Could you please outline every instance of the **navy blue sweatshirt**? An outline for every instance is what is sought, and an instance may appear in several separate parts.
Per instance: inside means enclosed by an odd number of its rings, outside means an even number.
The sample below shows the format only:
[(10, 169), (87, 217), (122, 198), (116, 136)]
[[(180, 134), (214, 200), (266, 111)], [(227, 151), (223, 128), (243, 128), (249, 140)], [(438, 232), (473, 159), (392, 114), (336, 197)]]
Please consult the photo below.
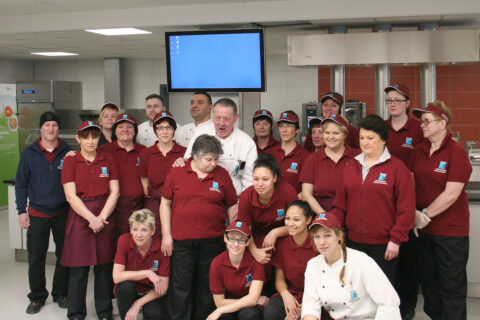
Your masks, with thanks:
[(71, 150), (70, 146), (65, 142), (60, 140), (60, 144), (51, 165), (42, 152), (38, 140), (29, 146), (22, 152), (16, 175), (15, 188), (16, 199), (18, 214), (26, 213), (27, 201), (27, 196), (29, 201), (29, 205), (36, 210), (43, 213), (52, 215), (67, 209), (68, 206), (61, 181), (61, 173), (63, 165), (63, 159), (66, 153)]

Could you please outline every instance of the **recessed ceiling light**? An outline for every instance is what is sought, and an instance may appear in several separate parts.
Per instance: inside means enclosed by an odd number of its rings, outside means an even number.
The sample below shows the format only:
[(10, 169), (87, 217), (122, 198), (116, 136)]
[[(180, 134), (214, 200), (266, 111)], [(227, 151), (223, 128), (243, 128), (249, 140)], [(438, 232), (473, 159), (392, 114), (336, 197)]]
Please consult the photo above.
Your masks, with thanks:
[(87, 29), (83, 31), (85, 31), (104, 35), (111, 36), (125, 35), (146, 34), (151, 34), (152, 32), (134, 28), (112, 28), (110, 29)]
[(52, 56), (74, 56), (78, 55), (77, 53), (61, 52), (31, 52), (31, 54), (35, 55)]

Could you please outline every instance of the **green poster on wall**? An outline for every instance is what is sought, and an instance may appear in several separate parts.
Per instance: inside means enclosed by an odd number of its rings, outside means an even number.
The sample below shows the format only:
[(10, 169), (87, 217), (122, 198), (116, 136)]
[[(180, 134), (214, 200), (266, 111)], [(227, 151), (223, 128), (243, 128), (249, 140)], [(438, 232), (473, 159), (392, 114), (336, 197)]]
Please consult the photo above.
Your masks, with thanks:
[(0, 84), (0, 165), (0, 206), (6, 206), (8, 202), (7, 185), (3, 183), (3, 180), (11, 179), (15, 178), (17, 168), (19, 160), (19, 144), (18, 131), (19, 125), (17, 115), (16, 90), (16, 84)]

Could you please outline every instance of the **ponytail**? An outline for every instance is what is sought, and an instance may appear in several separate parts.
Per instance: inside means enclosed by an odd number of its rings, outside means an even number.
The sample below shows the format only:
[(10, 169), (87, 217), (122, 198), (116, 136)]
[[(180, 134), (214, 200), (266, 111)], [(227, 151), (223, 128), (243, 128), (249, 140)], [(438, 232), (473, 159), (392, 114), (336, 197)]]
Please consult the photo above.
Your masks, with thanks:
[(339, 279), (343, 286), (344, 285), (345, 285), (344, 279), (346, 263), (347, 261), (347, 250), (346, 243), (344, 237), (344, 233), (342, 232), (341, 231), (342, 235), (343, 235), (341, 241), (340, 239), (340, 244), (343, 255), (343, 260), (344, 264), (340, 273), (339, 278)]

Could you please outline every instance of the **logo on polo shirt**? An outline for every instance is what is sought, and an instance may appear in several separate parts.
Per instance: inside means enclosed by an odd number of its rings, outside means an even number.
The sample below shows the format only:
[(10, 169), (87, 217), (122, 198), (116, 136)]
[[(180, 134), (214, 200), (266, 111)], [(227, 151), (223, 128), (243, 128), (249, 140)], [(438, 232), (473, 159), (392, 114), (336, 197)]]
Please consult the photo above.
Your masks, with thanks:
[(276, 219), (277, 221), (285, 219), (285, 211), (282, 207), (281, 209), (277, 209), (277, 215)]
[(109, 177), (108, 168), (106, 167), (101, 167), (101, 173), (99, 177)]
[(209, 190), (211, 191), (215, 191), (216, 192), (221, 193), (220, 189), (219, 188), (219, 183), (215, 181), (213, 181), (212, 186)]
[(159, 266), (158, 260), (154, 260), (154, 261), (151, 268), (149, 269), (152, 271), (157, 271), (158, 269), (158, 264)]
[(378, 177), (374, 182), (373, 180), (373, 183), (378, 184), (388, 185), (387, 184), (387, 180), (386, 182), (387, 174), (383, 173), (380, 173)]
[(413, 140), (411, 137), (406, 137), (405, 142), (406, 143), (402, 144), (402, 147), (409, 148), (413, 149), (413, 144), (412, 146)]
[(285, 171), (293, 173), (298, 173), (298, 163), (292, 162), (290, 168), (289, 168)]
[(57, 168), (58, 170), (62, 170), (63, 166), (63, 159), (61, 159), (60, 162), (59, 166)]
[(246, 283), (245, 287), (250, 287), (251, 283), (253, 279), (253, 277), (251, 273), (250, 272), (247, 276), (246, 274)]
[(444, 175), (447, 171), (446, 169), (447, 165), (447, 162), (445, 161), (440, 161), (439, 165), (438, 166), (434, 171), (440, 173), (444, 173)]
[(137, 157), (137, 161), (136, 166), (138, 167), (140, 164), (140, 157)]

